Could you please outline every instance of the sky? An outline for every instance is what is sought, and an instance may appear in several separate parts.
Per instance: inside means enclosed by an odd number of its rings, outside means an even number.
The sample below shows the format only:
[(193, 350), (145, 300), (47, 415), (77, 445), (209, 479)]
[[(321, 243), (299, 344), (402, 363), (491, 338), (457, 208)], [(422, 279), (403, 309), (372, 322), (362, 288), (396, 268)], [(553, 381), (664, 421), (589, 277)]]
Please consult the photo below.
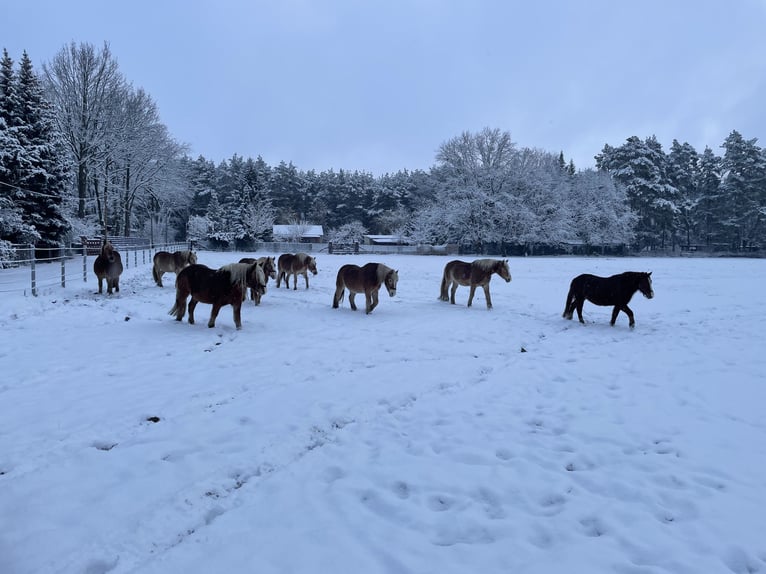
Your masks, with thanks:
[(726, 136), (735, 129), (748, 138), (766, 139), (766, 33), (766, 0), (649, 0), (642, 2), (543, 0), (536, 2), (493, 0), (466, 2), (429, 0), (319, 1), (303, 0), (137, 1), (129, 3), (106, 3), (90, 0), (3, 2), (0, 9), (3, 32), (0, 43), (17, 62), (25, 49), (38, 69), (69, 43), (108, 44), (126, 79), (152, 95), (172, 136), (189, 147), (191, 157), (201, 155), (216, 162), (233, 156), (262, 157), (270, 164), (292, 161), (300, 170), (363, 170), (378, 175), (403, 169), (430, 169), (440, 145), (465, 131), (477, 132), (486, 127), (508, 131), (516, 145), (565, 154), (579, 168), (591, 167), (604, 144), (619, 145), (629, 137), (655, 135), (667, 151), (674, 139), (692, 144), (700, 153), (706, 145), (718, 153)]
[[(455, 305), (437, 300), (442, 270), (451, 256), (317, 254), (318, 274), (294, 290), (270, 286), (259, 307), (247, 300), (242, 309), (242, 330), (235, 330), (230, 306), (222, 309), (213, 328), (206, 327), (211, 305), (198, 304), (194, 326), (167, 315), (176, 295), (170, 276), (157, 288), (147, 258), (125, 254), (119, 294), (98, 296), (90, 256), (86, 283), (80, 257), (66, 263), (67, 286), (61, 288), (59, 264), (36, 265), (40, 296), (29, 296), (29, 268), (0, 269), (0, 571), (4, 574), (206, 574), (217, 572), (273, 574), (550, 573), (567, 572), (668, 574), (742, 574), (766, 571), (766, 440), (762, 294), (766, 268), (761, 260), (738, 258), (510, 258), (511, 283), (494, 277), (490, 283), (493, 308), (487, 311), (481, 288), (469, 309), (467, 287), (457, 289)], [(652, 271), (654, 299), (633, 296), (634, 330), (623, 313), (611, 328), (611, 308), (584, 304), (585, 325), (561, 318), (570, 278), (584, 271), (608, 276), (627, 269)], [(339, 266), (369, 260), (382, 261), (400, 272), (395, 297), (381, 291), (379, 304), (370, 315), (331, 305)], [(199, 262), (214, 268), (248, 255), (278, 255), (199, 251)]]

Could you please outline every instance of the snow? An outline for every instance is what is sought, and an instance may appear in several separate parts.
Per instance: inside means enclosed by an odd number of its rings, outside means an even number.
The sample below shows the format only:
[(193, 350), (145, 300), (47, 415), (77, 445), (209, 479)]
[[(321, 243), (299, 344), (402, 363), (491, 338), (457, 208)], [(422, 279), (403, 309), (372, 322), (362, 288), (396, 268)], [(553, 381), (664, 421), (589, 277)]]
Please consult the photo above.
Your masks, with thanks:
[[(446, 256), (319, 255), (319, 274), (296, 290), (276, 289), (272, 280), (261, 305), (244, 304), (242, 331), (234, 328), (230, 306), (223, 309), (213, 330), (206, 326), (211, 306), (199, 304), (195, 326), (168, 316), (174, 297), (171, 280), (156, 288), (148, 264), (125, 269), (117, 296), (95, 295), (95, 278), (46, 289), (37, 297), (5, 292), (0, 304), (0, 573), (53, 573), (469, 573), (506, 572), (731, 573), (766, 572), (766, 354), (763, 350), (763, 290), (766, 268), (761, 260), (682, 258), (511, 258), (512, 283), (492, 279), (493, 310), (487, 311), (481, 290), (467, 309), (468, 288), (458, 289), (456, 306), (436, 300)], [(586, 325), (561, 319), (569, 279), (582, 272), (608, 275), (626, 270), (653, 271), (655, 299), (632, 298), (637, 327), (629, 329), (624, 315), (610, 328), (610, 309), (585, 304)], [(336, 272), (343, 263), (378, 260), (400, 271), (396, 297), (383, 293), (374, 313), (331, 308)], [(214, 268), (252, 254), (199, 252), (199, 261)]]

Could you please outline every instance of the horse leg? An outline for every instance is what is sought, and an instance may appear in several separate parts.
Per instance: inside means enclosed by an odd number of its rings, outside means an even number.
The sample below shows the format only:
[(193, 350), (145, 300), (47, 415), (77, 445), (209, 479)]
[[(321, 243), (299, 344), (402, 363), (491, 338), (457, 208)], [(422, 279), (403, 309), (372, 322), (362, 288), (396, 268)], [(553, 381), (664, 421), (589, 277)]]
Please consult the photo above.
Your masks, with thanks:
[(349, 290), (349, 302), (352, 310), (357, 310), (357, 307), (354, 300), (356, 293), (353, 291)]
[[(215, 327), (215, 321), (222, 305), (218, 303), (213, 303), (210, 318), (208, 324), (209, 329)], [(235, 325), (236, 323), (236, 315), (235, 317)], [(234, 306), (236, 304), (231, 304)], [(240, 304), (241, 306), (241, 301)]]
[(472, 284), (470, 286), (470, 291), (468, 300), (467, 307), (471, 307), (475, 292), (476, 285)]
[(451, 304), (455, 304), (455, 294), (457, 289), (459, 285), (456, 281), (453, 281), (452, 284), (450, 295), (450, 302)]
[(582, 312), (585, 300), (584, 298), (580, 299), (576, 299), (575, 303), (576, 307), (576, 309), (579, 321), (580, 322), (584, 324), (585, 322), (583, 318)]
[(617, 316), (621, 310), (628, 315), (629, 321), (629, 327), (633, 328), (635, 326), (634, 315), (631, 309), (626, 305), (616, 305), (613, 309), (610, 325), (615, 326)]
[(489, 287), (489, 283), (486, 284), (482, 286), (485, 294), (487, 309), (492, 309), (492, 304), (491, 300)]
[(102, 277), (98, 277), (98, 294), (101, 294), (103, 291), (103, 279)]
[(237, 330), (239, 330), (242, 328), (241, 319), (241, 304), (233, 304), (233, 316), (235, 325)]
[(309, 287), (309, 283), (308, 272), (304, 270), (303, 275), (305, 279), (306, 289), (310, 288)]
[(152, 272), (152, 274), (156, 284), (160, 287), (162, 287), (161, 277), (156, 267), (153, 267)]
[(379, 289), (375, 289), (370, 292), (366, 293), (367, 305), (367, 309), (366, 313), (368, 314), (372, 312), (374, 308), (378, 305), (379, 295)]
[(276, 282), (276, 287), (278, 288), (280, 287), (280, 283), (282, 279), (284, 276), (284, 271), (280, 270), (279, 270), (277, 275)]
[(297, 290), (297, 284), (298, 278), (297, 280), (298, 274), (299, 273), (294, 273), (292, 274), (293, 278), (293, 283), (294, 285), (293, 290)]
[(114, 289), (117, 293), (118, 292), (120, 291), (119, 284), (119, 277), (118, 277), (114, 279)]
[(194, 324), (194, 308), (195, 310), (197, 304), (197, 300), (195, 300), (193, 296), (192, 296), (189, 302), (188, 307), (188, 320), (189, 324)]

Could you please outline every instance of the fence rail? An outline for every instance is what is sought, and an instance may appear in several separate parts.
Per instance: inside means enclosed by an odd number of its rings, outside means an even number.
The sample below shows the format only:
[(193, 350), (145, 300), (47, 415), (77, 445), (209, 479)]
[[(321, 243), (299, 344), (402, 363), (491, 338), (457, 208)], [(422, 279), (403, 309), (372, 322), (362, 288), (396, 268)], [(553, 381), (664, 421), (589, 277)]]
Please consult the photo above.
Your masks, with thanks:
[[(87, 242), (81, 244), (68, 247), (37, 247), (31, 244), (26, 245), (14, 244), (4, 251), (0, 264), (0, 293), (22, 292), (36, 296), (45, 288), (65, 287), (69, 284), (82, 281), (86, 283), (92, 272), (92, 257), (100, 252), (100, 248), (94, 253), (89, 248)], [(179, 243), (152, 245), (145, 240), (132, 242), (128, 244), (117, 242), (125, 269), (141, 265), (152, 264), (154, 254), (161, 250), (171, 251), (189, 249), (188, 243)], [(90, 266), (88, 259), (90, 255)]]

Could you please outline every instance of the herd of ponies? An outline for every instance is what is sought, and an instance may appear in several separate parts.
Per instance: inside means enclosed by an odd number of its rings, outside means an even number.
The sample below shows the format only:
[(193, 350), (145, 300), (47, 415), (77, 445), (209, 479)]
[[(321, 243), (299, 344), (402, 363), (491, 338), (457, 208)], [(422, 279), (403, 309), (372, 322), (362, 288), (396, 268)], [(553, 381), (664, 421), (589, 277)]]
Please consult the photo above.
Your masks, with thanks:
[[(291, 276), (296, 291), (299, 274), (305, 278), (305, 288), (309, 289), (309, 273), (317, 275), (316, 258), (304, 253), (282, 253), (275, 262), (275, 257), (248, 258), (214, 269), (198, 263), (195, 252), (186, 250), (173, 252), (159, 251), (154, 255), (152, 273), (155, 283), (161, 288), (163, 273), (175, 273), (176, 301), (169, 313), (181, 322), (188, 309), (188, 323), (194, 324), (194, 311), (198, 302), (213, 305), (207, 327), (213, 327), (221, 306), (232, 305), (235, 327), (241, 330), (241, 305), (248, 295), (258, 305), (266, 291), (269, 278), (275, 279), (278, 289), (282, 281), (288, 290)], [(634, 314), (627, 304), (638, 290), (649, 300), (654, 296), (650, 272), (630, 271), (608, 277), (582, 274), (571, 280), (562, 317), (571, 320), (576, 310), (580, 322), (584, 323), (582, 311), (585, 300), (600, 306), (613, 306), (610, 324), (614, 325), (620, 310), (628, 316), (630, 328), (635, 326)], [(390, 297), (395, 296), (399, 272), (381, 263), (370, 262), (362, 266), (347, 263), (338, 270), (332, 308), (338, 308), (347, 290), (350, 308), (356, 311), (355, 296), (363, 293), (365, 297), (365, 313), (370, 314), (378, 304), (380, 287), (384, 285)], [(472, 305), (476, 287), (482, 287), (488, 309), (492, 308), (489, 286), (492, 275), (496, 274), (507, 282), (512, 281), (507, 259), (482, 258), (469, 262), (454, 260), (445, 264), (439, 299), (455, 305), (455, 294), (459, 285), (469, 287), (468, 308)], [(109, 241), (104, 241), (100, 253), (94, 261), (93, 269), (99, 283), (98, 294), (103, 292), (102, 282), (106, 281), (107, 293), (119, 292), (119, 280), (123, 267), (120, 255)]]

